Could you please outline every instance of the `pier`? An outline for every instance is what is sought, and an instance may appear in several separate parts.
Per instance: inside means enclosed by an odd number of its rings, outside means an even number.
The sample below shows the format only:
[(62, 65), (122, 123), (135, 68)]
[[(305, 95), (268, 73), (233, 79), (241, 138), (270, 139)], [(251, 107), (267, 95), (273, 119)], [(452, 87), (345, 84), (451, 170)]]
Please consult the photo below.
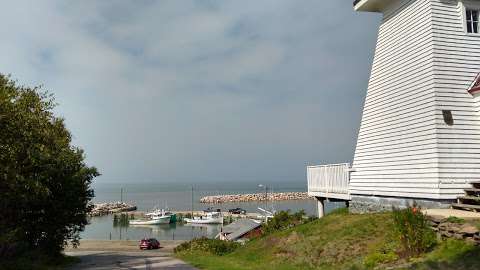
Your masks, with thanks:
[(273, 201), (300, 200), (304, 200), (313, 199), (305, 192), (285, 192), (283, 193), (269, 193), (266, 195), (265, 193), (245, 194), (220, 195), (216, 195), (203, 197), (200, 200), (201, 203), (219, 204), (223, 203), (240, 202), (245, 202), (266, 201), (264, 200)]
[[(263, 214), (261, 213), (254, 213), (236, 214), (230, 213), (226, 211), (221, 212), (224, 217), (236, 219), (243, 218), (256, 219), (263, 220), (264, 218)], [(205, 215), (205, 211), (194, 211), (187, 210), (183, 211), (171, 211), (176, 214), (180, 217), (176, 219), (181, 223), (182, 217), (190, 217), (193, 212), (193, 216), (197, 216), (196, 217)], [(144, 218), (146, 212), (144, 211), (133, 211), (128, 213), (128, 215), (132, 218)]]

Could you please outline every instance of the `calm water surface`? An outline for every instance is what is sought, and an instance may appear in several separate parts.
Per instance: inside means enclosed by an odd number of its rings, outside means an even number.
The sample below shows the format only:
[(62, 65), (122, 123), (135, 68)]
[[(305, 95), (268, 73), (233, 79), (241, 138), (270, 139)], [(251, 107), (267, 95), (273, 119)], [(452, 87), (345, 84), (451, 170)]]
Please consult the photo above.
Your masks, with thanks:
[[(139, 210), (147, 211), (157, 207), (167, 207), (174, 211), (192, 210), (192, 186), (186, 184), (166, 183), (95, 183), (93, 187), (95, 192), (94, 202), (107, 202), (120, 201), (122, 196), (123, 201), (137, 205)], [(113, 215), (91, 218), (90, 223), (81, 235), (82, 239), (109, 239), (116, 240), (123, 239), (134, 240), (146, 237), (154, 237), (160, 240), (166, 240), (177, 239), (186, 240), (201, 236), (214, 237), (220, 232), (221, 225), (201, 225), (179, 224), (113, 226)], [(204, 196), (222, 194), (239, 194), (264, 192), (264, 189), (258, 188), (258, 183), (235, 182), (237, 183), (205, 183), (194, 185), (193, 200), (193, 210), (201, 210), (211, 207), (227, 210), (236, 207), (240, 207), (250, 212), (258, 213), (257, 207), (265, 207), (265, 202), (231, 203), (213, 205), (198, 203), (199, 199)], [(304, 209), (308, 215), (316, 215), (316, 202), (311, 200), (268, 202), (267, 209), (298, 211)], [(306, 180), (295, 183), (266, 183), (269, 188), (269, 192), (287, 192), (306, 191)], [(336, 203), (327, 203), (326, 208), (327, 212), (344, 205)], [(123, 187), (123, 197), (120, 191)]]

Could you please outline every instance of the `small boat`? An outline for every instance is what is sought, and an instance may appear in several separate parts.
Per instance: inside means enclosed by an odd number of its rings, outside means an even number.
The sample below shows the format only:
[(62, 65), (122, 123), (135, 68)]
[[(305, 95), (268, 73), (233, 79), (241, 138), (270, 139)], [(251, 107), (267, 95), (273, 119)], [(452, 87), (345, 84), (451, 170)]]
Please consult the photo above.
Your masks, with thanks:
[(195, 224), (223, 224), (223, 217), (221, 212), (206, 212), (205, 215), (198, 217), (188, 218), (184, 218), (185, 222)]
[(131, 220), (129, 223), (131, 225), (151, 225), (164, 224), (168, 224), (173, 221), (176, 221), (176, 215), (168, 211), (157, 209), (153, 211), (144, 215), (148, 217), (148, 219)]
[(276, 212), (272, 207), (272, 211), (269, 211), (264, 209), (260, 207), (258, 207), (258, 211), (259, 210), (263, 212), (263, 214), (259, 214), (257, 215), (257, 219), (263, 220), (267, 221), (273, 218)]
[(176, 214), (172, 212), (167, 208), (159, 210), (157, 208), (156, 210), (150, 213), (147, 213), (146, 216), (156, 216), (160, 215), (160, 217), (170, 217), (170, 221), (165, 223), (176, 223), (177, 220), (176, 215)]

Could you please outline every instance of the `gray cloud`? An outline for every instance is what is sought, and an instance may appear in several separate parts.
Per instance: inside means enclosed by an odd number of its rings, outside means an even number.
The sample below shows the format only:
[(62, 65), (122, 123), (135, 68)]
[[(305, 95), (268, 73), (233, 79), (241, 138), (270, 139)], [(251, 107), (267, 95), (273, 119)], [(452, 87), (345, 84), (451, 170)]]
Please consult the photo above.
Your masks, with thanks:
[(58, 114), (64, 117), (75, 138), (75, 143), (86, 150), (88, 162), (98, 167), (104, 175), (98, 181), (131, 180), (145, 181), (256, 180), (285, 180), (304, 181), (304, 164), (309, 163), (351, 161), (368, 77), (379, 17), (373, 14), (353, 13), (351, 1), (326, 0), (202, 1), (172, 1), (17, 1), (7, 8), (8, 12), (2, 15), (0, 27), (0, 72), (11, 74), (22, 83), (32, 85), (42, 84), (56, 95), (59, 105)]

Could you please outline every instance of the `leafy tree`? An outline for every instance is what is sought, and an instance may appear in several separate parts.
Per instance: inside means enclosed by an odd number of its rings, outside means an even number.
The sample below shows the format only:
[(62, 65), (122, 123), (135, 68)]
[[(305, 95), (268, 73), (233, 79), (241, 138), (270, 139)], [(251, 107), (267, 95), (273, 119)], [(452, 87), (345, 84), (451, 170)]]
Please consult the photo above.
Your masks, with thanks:
[(72, 146), (70, 132), (66, 129), (63, 118), (54, 116), (53, 111), (55, 105), (53, 97), (39, 87), (20, 87), (8, 77), (0, 74), (0, 258), (20, 252), (24, 248), (37, 248), (57, 255), (68, 241), (78, 244), (79, 234), (87, 223), (87, 214), (90, 209), (89, 203), (93, 196), (93, 191), (90, 187), (92, 179), (99, 175), (96, 168), (87, 166), (84, 161), (84, 152), (79, 148)]

